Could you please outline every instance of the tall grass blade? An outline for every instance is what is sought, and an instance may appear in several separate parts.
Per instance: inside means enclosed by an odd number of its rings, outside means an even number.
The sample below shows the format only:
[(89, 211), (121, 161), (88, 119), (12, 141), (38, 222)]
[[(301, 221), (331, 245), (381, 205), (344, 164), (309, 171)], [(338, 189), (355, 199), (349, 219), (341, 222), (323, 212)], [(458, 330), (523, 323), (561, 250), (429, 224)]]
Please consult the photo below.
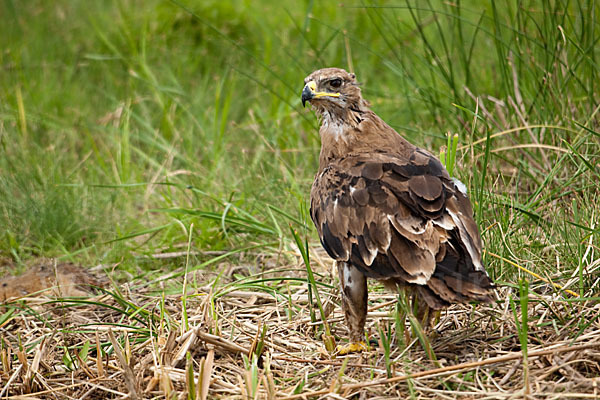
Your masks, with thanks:
[(327, 316), (324, 310), (315, 278), (310, 263), (307, 238), (303, 243), (298, 233), (290, 224), (290, 231), (300, 251), (307, 273), (310, 287), (313, 290), (325, 331), (323, 338), (324, 344), (328, 352), (331, 354), (335, 351), (335, 341), (333, 337), (327, 320)]

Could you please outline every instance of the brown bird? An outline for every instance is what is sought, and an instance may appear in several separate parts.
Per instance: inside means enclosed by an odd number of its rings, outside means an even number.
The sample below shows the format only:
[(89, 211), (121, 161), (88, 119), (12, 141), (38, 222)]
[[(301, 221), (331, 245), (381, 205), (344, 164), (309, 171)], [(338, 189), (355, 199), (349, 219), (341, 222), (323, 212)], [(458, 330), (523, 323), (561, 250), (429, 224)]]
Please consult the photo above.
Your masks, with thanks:
[(321, 148), (318, 171), (311, 189), (311, 216), (325, 250), (336, 261), (341, 287), (342, 306), (350, 333), (350, 344), (338, 350), (342, 354), (364, 350), (364, 328), (367, 311), (367, 277), (382, 280), (388, 286), (410, 287), (432, 309), (439, 310), (452, 304), (473, 301), (488, 302), (492, 300), (493, 284), (481, 262), (482, 243), (464, 183), (450, 177), (443, 165), (430, 153), (411, 144), (374, 113), (363, 98), (354, 74), (338, 68), (326, 68), (315, 71), (304, 80), (302, 103), (309, 102), (321, 120)]

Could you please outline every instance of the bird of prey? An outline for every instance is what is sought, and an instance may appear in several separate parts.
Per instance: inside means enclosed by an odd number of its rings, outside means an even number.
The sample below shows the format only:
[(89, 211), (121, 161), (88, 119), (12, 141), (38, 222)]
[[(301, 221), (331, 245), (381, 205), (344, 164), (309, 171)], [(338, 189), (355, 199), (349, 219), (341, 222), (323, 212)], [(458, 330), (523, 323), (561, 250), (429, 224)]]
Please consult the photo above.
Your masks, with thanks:
[(338, 68), (326, 68), (315, 71), (305, 78), (302, 99), (303, 106), (308, 100), (321, 121), (320, 131), (321, 147), (318, 170), (311, 191), (311, 217), (316, 227), (323, 247), (336, 262), (341, 286), (342, 306), (350, 333), (350, 343), (338, 350), (342, 354), (365, 350), (364, 329), (367, 312), (367, 278), (375, 278), (390, 286), (410, 287), (431, 309), (438, 310), (455, 303), (466, 303), (471, 301), (490, 302), (494, 286), (481, 261), (482, 244), (465, 185), (450, 176), (442, 164), (430, 153), (410, 143), (373, 112), (363, 98), (354, 74)]

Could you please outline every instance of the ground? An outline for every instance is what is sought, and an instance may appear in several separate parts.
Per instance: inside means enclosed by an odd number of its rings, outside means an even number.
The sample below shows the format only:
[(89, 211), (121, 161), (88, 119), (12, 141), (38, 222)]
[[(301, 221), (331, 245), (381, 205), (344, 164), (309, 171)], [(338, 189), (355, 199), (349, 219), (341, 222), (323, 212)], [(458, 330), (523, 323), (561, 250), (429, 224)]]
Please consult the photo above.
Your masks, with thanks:
[[(537, 286), (528, 306), (528, 359), (524, 362), (517, 332), (522, 330), (520, 308), (512, 309), (508, 287), (498, 287), (496, 304), (455, 306), (443, 312), (423, 342), (397, 307), (397, 295), (372, 285), (367, 329), (372, 344), (366, 353), (338, 358), (326, 352), (322, 339), (323, 325), (310, 306), (301, 255), (291, 247), (286, 257), (297, 263), (279, 263), (279, 268), (252, 273), (249, 269), (226, 262), (218, 265), (213, 272), (195, 271), (187, 274), (185, 302), (181, 292), (163, 295), (141, 280), (114, 287), (106, 282), (87, 290), (97, 292), (89, 297), (54, 298), (34, 294), (6, 303), (9, 310), (0, 321), (3, 337), (1, 355), (2, 396), (32, 395), (43, 398), (118, 398), (135, 392), (138, 398), (186, 398), (190, 389), (206, 387), (209, 398), (298, 398), (332, 396), (336, 398), (511, 398), (528, 390), (535, 399), (596, 397), (600, 371), (600, 309), (597, 302), (570, 303), (547, 285)], [(319, 290), (333, 334), (339, 343), (347, 337), (331, 262), (322, 251), (315, 249), (315, 270), (322, 284)], [(552, 323), (552, 315), (566, 317), (573, 312), (585, 314), (590, 322), (586, 327), (568, 323), (560, 327)], [(198, 381), (202, 363), (211, 378)], [(261, 357), (249, 360), (248, 353), (258, 347)], [(90, 274), (103, 276), (108, 269), (105, 265)], [(72, 265), (56, 263), (57, 272)], [(158, 279), (166, 283), (173, 273)], [(188, 378), (193, 370), (194, 383)]]

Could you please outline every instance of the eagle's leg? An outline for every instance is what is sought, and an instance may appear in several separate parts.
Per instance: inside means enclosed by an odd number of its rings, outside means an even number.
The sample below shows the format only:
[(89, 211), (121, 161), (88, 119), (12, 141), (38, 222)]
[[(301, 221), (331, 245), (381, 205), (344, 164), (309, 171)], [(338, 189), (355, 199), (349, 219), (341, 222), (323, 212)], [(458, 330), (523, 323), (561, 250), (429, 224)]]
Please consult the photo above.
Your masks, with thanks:
[(430, 324), (431, 316), (433, 311), (423, 297), (419, 296), (418, 290), (413, 288), (411, 299), (413, 315), (415, 316), (423, 328), (427, 330)]
[(440, 318), (440, 311), (444, 305), (438, 300), (431, 296), (430, 292), (426, 288), (420, 287), (413, 287), (412, 293), (413, 311), (415, 316), (425, 331), (426, 332), (432, 331), (433, 328)]
[(367, 283), (365, 275), (359, 270), (348, 262), (339, 262), (338, 260), (337, 264), (341, 288), (342, 309), (345, 315), (345, 319), (350, 331), (350, 341), (348, 345), (344, 346), (338, 346), (336, 353), (342, 355), (366, 350), (364, 329), (367, 313), (367, 302), (368, 298)]

